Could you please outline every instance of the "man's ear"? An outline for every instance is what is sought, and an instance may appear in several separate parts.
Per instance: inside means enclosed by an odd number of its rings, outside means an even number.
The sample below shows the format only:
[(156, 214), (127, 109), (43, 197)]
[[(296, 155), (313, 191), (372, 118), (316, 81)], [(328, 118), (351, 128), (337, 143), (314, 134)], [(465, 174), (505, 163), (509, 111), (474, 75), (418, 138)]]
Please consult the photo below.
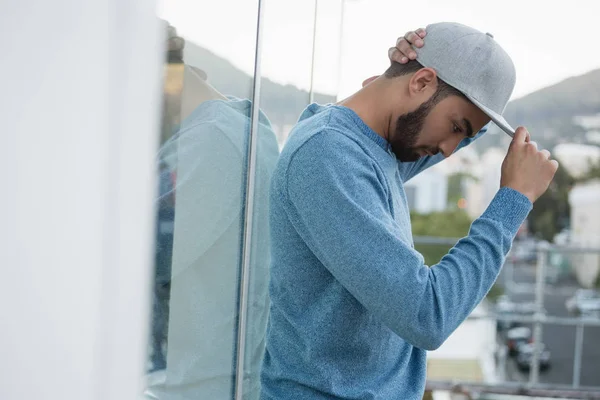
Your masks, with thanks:
[(435, 70), (431, 68), (423, 68), (415, 72), (411, 78), (408, 85), (409, 93), (412, 96), (430, 95), (437, 90), (438, 83), (437, 74)]
[(363, 80), (362, 87), (368, 86), (367, 85), (369, 84), (380, 76), (381, 75), (376, 75), (369, 78), (364, 81)]

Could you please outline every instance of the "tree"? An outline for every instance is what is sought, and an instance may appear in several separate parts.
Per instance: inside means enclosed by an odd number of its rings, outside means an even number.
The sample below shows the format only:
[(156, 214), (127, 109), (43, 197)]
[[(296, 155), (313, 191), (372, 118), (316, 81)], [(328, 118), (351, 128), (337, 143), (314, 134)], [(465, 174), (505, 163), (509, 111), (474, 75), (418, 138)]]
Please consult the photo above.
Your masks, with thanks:
[[(472, 221), (466, 213), (462, 210), (450, 210), (442, 212), (436, 212), (428, 214), (423, 214), (411, 213), (411, 217), (412, 231), (414, 236), (427, 236), (451, 238), (460, 238), (466, 236), (469, 230)], [(416, 243), (415, 248), (425, 257), (425, 263), (430, 266), (438, 263), (444, 255), (446, 255), (452, 246), (445, 244), (422, 244)]]
[(556, 173), (554, 178), (547, 191), (537, 200), (529, 217), (529, 227), (531, 232), (536, 236), (548, 241), (552, 241), (554, 236), (569, 225), (570, 211), (570, 206), (568, 200), (569, 192), (575, 182), (574, 178), (561, 165)]
[(448, 204), (450, 208), (456, 208), (457, 203), (460, 199), (465, 197), (464, 188), (465, 182), (472, 181), (478, 181), (480, 180), (470, 173), (464, 172), (458, 172), (448, 176)]
[(591, 180), (598, 179), (600, 178), (600, 161), (595, 161), (597, 162), (592, 162), (589, 164), (587, 172), (580, 177), (575, 180), (575, 183), (582, 183), (587, 182)]

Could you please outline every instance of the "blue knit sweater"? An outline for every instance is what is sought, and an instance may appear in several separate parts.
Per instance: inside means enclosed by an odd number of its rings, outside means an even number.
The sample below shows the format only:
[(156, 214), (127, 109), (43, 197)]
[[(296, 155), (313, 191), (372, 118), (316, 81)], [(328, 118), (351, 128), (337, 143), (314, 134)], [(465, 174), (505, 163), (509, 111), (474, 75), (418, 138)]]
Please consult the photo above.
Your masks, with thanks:
[[(270, 222), (272, 254), (270, 292), (271, 304), (262, 374), (262, 400), (281, 399), (422, 399), (426, 375), (426, 351), (438, 348), (486, 295), (497, 277), (516, 232), (532, 208), (531, 202), (523, 195), (509, 188), (500, 189), (486, 211), (473, 223), (469, 233), (436, 266), (428, 267), (413, 245), (409, 212), (403, 184), (414, 175), (441, 160), (440, 156), (428, 157), (413, 163), (398, 163), (385, 139), (376, 134), (350, 109), (339, 106), (321, 106), (314, 104), (306, 109), (282, 152), (272, 179)], [(466, 138), (461, 147), (472, 141)]]

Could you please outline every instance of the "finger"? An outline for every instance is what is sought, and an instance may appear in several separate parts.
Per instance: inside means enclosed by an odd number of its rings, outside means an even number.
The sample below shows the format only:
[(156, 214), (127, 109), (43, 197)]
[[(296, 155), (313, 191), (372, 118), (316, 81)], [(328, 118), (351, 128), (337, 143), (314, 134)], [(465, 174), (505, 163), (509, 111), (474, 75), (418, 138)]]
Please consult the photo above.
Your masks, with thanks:
[(396, 47), (393, 47), (388, 50), (388, 56), (391, 61), (397, 62), (401, 64), (405, 64), (409, 61), (408, 57), (404, 56)]
[(529, 140), (528, 142), (528, 146), (529, 145), (535, 148), (536, 152), (538, 150), (538, 146), (537, 142)]
[(185, 43), (184, 39), (178, 36), (169, 39), (168, 44), (169, 50), (172, 51), (177, 50), (181, 50), (185, 47)]
[(513, 138), (512, 143), (524, 143), (528, 140), (529, 136), (529, 134), (525, 128), (523, 127), (519, 127), (515, 132), (515, 134)]
[(403, 38), (397, 43), (396, 48), (402, 55), (410, 59), (415, 59), (416, 57), (416, 53), (412, 47), (409, 43), (405, 38)]
[(556, 172), (559, 167), (559, 164), (557, 160), (550, 160), (550, 164), (552, 165), (554, 173)]
[(409, 43), (418, 47), (422, 47), (424, 43), (423, 41), (417, 33), (413, 31), (410, 31), (406, 33), (404, 37)]
[(543, 156), (544, 158), (549, 160), (551, 155), (549, 151), (545, 149), (541, 150), (540, 152)]
[(427, 34), (425, 28), (420, 28), (415, 31), (419, 36), (419, 37), (424, 38), (426, 35)]

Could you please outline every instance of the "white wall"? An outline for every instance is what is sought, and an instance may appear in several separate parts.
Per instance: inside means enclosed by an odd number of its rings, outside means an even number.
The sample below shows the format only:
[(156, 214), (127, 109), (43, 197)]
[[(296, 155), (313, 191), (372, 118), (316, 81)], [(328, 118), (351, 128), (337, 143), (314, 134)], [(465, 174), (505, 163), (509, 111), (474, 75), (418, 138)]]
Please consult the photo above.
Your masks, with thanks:
[(0, 36), (0, 118), (2, 125), (0, 220), (0, 264), (3, 270), (0, 310), (2, 325), (0, 332), (0, 398), (4, 400), (63, 399), (134, 399), (144, 387), (141, 378), (146, 348), (150, 254), (152, 233), (153, 161), (157, 136), (161, 39), (153, 2), (134, 0), (20, 0), (0, 3), (0, 24), (4, 34)]
[[(487, 383), (496, 383), (498, 379), (498, 372), (495, 363), (494, 355), (496, 348), (496, 321), (492, 319), (482, 318), (465, 320), (436, 351), (428, 352), (427, 356), (430, 363), (435, 363), (436, 360), (475, 361), (479, 364), (483, 381)], [(487, 303), (484, 301), (476, 307), (470, 317), (483, 317), (489, 312)], [(452, 375), (453, 371), (448, 370), (447, 374)]]
[[(596, 248), (600, 249), (600, 180), (590, 182), (576, 185), (571, 191), (569, 195), (569, 201), (571, 208), (571, 222), (572, 244), (578, 246)], [(573, 266), (576, 276), (580, 284), (586, 287), (592, 287), (596, 280), (600, 271), (600, 255), (591, 253), (587, 254), (578, 254), (573, 256), (571, 265)]]
[(424, 171), (406, 183), (407, 188), (415, 187), (415, 203), (411, 210), (423, 214), (445, 210), (447, 206), (448, 186), (448, 178), (443, 172), (439, 171), (434, 167)]
[(594, 164), (600, 161), (600, 150), (597, 146), (572, 143), (563, 143), (556, 146), (555, 147), (552, 152), (555, 157), (571, 176), (578, 178), (582, 177), (589, 169), (590, 164)]
[(486, 209), (496, 194), (500, 187), (501, 171), (501, 166), (506, 154), (506, 150), (494, 147), (487, 150), (481, 157), (477, 164), (473, 166), (473, 174), (479, 179), (476, 181), (470, 181), (467, 185), (466, 189), (467, 211), (471, 218), (478, 218)]

